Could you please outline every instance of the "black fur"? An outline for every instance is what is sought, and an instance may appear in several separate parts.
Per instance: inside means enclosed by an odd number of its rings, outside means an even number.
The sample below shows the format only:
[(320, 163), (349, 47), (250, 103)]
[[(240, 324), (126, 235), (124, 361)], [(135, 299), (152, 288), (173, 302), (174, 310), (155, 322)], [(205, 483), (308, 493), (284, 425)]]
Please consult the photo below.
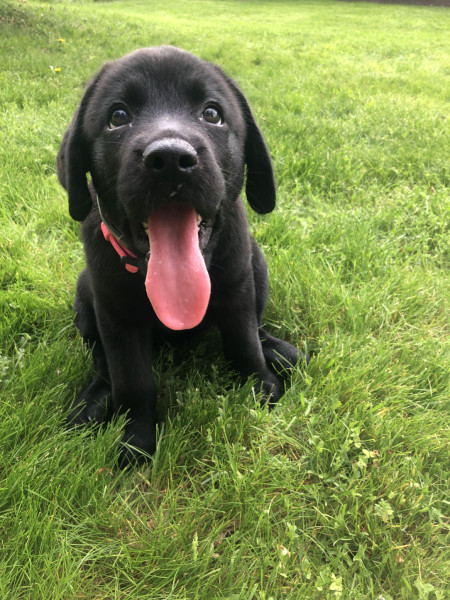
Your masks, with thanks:
[[(97, 196), (104, 217), (122, 236), (122, 242), (140, 258), (149, 250), (139, 229), (154, 208), (164, 205), (170, 198), (193, 205), (204, 221), (199, 234), (199, 240), (212, 284), (211, 298), (204, 320), (192, 333), (217, 325), (221, 333), (225, 354), (244, 377), (253, 375), (265, 399), (273, 403), (282, 396), (283, 384), (277, 373), (296, 364), (299, 358), (298, 350), (286, 342), (271, 336), (260, 327), (268, 291), (267, 267), (261, 251), (249, 234), (244, 206), (239, 196), (247, 164), (246, 195), (250, 206), (259, 213), (269, 212), (275, 207), (275, 185), (271, 160), (266, 144), (241, 90), (217, 67), (175, 47), (159, 47), (139, 50), (104, 66), (89, 84), (79, 107), (64, 136), (58, 156), (58, 176), (68, 193), (70, 215), (81, 222), (87, 263), (78, 280), (75, 304), (77, 327), (92, 348), (97, 375), (72, 408), (71, 422), (106, 421), (116, 412), (127, 412), (129, 420), (123, 440), (148, 453), (155, 450), (155, 401), (157, 392), (151, 365), (153, 340), (157, 332), (166, 330), (155, 314), (145, 292), (143, 267), (137, 275), (126, 271), (114, 249), (105, 241), (101, 232)], [(151, 150), (162, 146), (189, 148), (195, 167), (178, 172), (176, 167), (160, 170), (153, 168)], [(204, 116), (206, 106), (212, 106), (222, 117), (222, 123), (209, 122)], [(118, 110), (127, 110), (119, 115), (119, 125), (111, 129), (111, 115)], [(130, 450), (125, 446), (123, 459), (131, 458)], [(88, 172), (93, 180), (88, 184)]]

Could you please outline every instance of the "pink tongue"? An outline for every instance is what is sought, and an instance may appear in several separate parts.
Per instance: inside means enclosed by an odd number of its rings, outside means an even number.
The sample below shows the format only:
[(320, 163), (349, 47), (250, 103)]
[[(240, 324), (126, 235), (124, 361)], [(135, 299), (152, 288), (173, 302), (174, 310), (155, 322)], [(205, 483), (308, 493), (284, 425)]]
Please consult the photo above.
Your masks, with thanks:
[(205, 314), (209, 302), (211, 287), (210, 279), (199, 247), (198, 238), (197, 216), (194, 208), (181, 204), (171, 203), (152, 212), (148, 222), (148, 231), (150, 246), (150, 256), (145, 283), (147, 294), (155, 312), (161, 322), (169, 328), (175, 330), (191, 329), (201, 322)]

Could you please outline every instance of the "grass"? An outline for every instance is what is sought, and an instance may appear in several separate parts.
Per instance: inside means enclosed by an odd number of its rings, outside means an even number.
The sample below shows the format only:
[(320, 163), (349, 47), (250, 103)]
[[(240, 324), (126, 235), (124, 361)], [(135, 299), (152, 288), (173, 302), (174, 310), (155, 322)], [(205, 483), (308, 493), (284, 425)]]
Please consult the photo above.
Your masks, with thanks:
[[(7, 599), (247, 600), (310, 599), (444, 600), (448, 583), (448, 386), (449, 58), (447, 38), (450, 16), (447, 9), (335, 2), (172, 0), (115, 2), (1, 2), (0, 145), (0, 597)], [(265, 252), (271, 273), (271, 295), (265, 318), (273, 332), (316, 353), (306, 371), (295, 373), (285, 396), (271, 414), (259, 410), (250, 385), (234, 386), (215, 334), (204, 339), (188, 358), (169, 348), (158, 359), (161, 406), (166, 415), (154, 460), (144, 468), (120, 471), (115, 463), (124, 420), (119, 419), (102, 432), (68, 431), (62, 426), (69, 404), (92, 376), (92, 363), (73, 325), (72, 303), (76, 278), (84, 263), (77, 225), (71, 221), (55, 171), (55, 157), (61, 137), (89, 77), (104, 61), (143, 45), (174, 43), (218, 63), (240, 83), (252, 105), (273, 153), (279, 196), (277, 211), (263, 218), (250, 215), (253, 233)]]

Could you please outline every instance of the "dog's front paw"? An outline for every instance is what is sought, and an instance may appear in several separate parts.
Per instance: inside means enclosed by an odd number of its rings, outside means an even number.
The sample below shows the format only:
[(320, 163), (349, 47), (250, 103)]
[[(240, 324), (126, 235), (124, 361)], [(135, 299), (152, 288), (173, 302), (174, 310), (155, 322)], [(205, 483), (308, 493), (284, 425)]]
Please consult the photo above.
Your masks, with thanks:
[(308, 357), (305, 357), (296, 347), (285, 341), (277, 338), (267, 333), (264, 329), (260, 328), (260, 337), (264, 356), (267, 364), (271, 370), (279, 375), (284, 376), (294, 369), (299, 364), (308, 365)]
[(263, 377), (265, 378), (254, 386), (255, 391), (261, 392), (260, 403), (261, 407), (268, 406), (270, 410), (284, 394), (284, 386), (280, 380), (276, 376), (269, 372)]
[(156, 420), (152, 418), (147, 418), (143, 420), (133, 420), (126, 426), (124, 434), (122, 438), (122, 445), (119, 458), (119, 464), (123, 467), (129, 464), (138, 463), (142, 463), (149, 459), (156, 449)]
[(97, 375), (92, 382), (81, 395), (72, 406), (71, 410), (67, 418), (67, 423), (72, 426), (91, 424), (97, 424), (106, 422), (109, 418), (111, 410), (111, 388), (109, 383)]

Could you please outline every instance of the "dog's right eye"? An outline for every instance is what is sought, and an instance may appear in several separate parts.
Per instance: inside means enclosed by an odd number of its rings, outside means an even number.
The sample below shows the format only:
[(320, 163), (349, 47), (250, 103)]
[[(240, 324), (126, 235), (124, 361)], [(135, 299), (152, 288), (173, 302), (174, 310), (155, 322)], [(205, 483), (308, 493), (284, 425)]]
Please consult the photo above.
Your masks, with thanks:
[(221, 113), (218, 108), (214, 105), (210, 105), (205, 108), (202, 114), (202, 119), (207, 122), (216, 125), (221, 125), (223, 121)]
[(131, 123), (131, 117), (126, 110), (122, 109), (115, 109), (111, 114), (109, 121), (109, 128), (112, 129)]

